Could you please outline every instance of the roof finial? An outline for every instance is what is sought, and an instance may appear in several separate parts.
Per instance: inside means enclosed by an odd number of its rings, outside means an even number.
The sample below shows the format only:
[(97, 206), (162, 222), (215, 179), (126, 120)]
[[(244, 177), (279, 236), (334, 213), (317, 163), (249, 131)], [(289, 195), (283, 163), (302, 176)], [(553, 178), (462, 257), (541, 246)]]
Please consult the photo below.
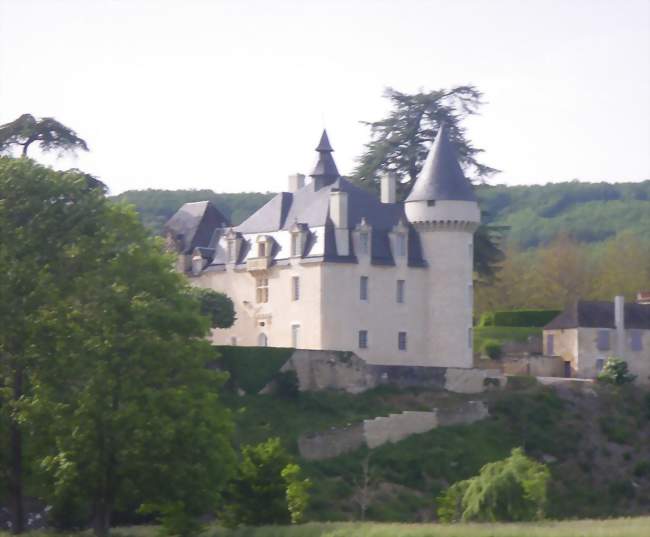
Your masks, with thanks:
[(334, 151), (330, 144), (326, 130), (324, 128), (318, 145), (315, 150), (319, 152), (332, 152)]

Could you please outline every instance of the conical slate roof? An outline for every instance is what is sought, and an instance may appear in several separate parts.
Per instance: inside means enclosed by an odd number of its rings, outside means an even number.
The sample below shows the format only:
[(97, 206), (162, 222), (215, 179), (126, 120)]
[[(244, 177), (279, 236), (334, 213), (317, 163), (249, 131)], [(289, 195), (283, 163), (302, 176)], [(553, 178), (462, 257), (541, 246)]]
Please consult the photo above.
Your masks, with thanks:
[(332, 155), (333, 150), (331, 146), (325, 129), (323, 132), (321, 138), (316, 150), (319, 154), (314, 168), (310, 174), (318, 188), (330, 184), (340, 176)]
[(464, 175), (459, 164), (455, 150), (448, 137), (446, 125), (442, 124), (437, 136), (428, 154), (425, 162), (408, 197), (405, 202), (418, 201), (450, 200), (461, 201), (477, 201), (471, 183)]

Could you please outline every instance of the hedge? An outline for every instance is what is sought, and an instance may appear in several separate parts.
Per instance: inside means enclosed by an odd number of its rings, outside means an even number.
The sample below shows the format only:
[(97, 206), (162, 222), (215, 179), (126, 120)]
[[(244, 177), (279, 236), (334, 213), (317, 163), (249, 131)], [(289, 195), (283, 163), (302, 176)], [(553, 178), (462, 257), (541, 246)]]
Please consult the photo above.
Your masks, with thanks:
[(264, 347), (224, 346), (216, 346), (220, 355), (219, 361), (223, 368), (229, 372), (231, 381), (237, 386), (249, 394), (256, 394), (271, 380), (292, 355), (294, 348)]
[(562, 312), (559, 310), (543, 310), (518, 310), (487, 312), (482, 314), (479, 323), (479, 327), (492, 326), (529, 327), (543, 327)]

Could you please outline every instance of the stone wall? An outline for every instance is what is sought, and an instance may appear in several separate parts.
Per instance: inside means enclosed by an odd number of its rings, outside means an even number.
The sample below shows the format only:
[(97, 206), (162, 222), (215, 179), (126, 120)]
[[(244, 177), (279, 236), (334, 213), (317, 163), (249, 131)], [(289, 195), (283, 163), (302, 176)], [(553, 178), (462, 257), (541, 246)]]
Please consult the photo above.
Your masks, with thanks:
[(551, 377), (555, 376), (564, 377), (564, 364), (562, 359), (557, 356), (532, 356), (525, 354), (518, 355), (510, 354), (498, 360), (493, 360), (481, 359), (476, 361), (477, 368), (486, 369), (500, 369), (506, 375), (515, 375), (520, 376), (525, 375), (532, 376)]
[(381, 385), (389, 385), (401, 388), (420, 387), (436, 388), (461, 393), (479, 393), (485, 390), (487, 386), (501, 386), (505, 384), (503, 375), (497, 370), (410, 366), (390, 366), (369, 364), (352, 352), (308, 350), (296, 350), (281, 371), (293, 370), (297, 373), (300, 391), (342, 390), (351, 393), (360, 393)]
[(320, 433), (314, 433), (301, 436), (298, 441), (299, 452), (302, 457), (309, 460), (315, 460), (332, 458), (347, 452), (353, 451), (365, 445), (372, 450), (386, 443), (398, 442), (415, 434), (421, 434), (441, 426), (446, 426), (471, 423), (488, 417), (488, 409), (485, 403), (481, 401), (469, 401), (455, 406), (429, 411), (407, 411), (365, 420), (362, 423), (339, 429), (333, 429)]

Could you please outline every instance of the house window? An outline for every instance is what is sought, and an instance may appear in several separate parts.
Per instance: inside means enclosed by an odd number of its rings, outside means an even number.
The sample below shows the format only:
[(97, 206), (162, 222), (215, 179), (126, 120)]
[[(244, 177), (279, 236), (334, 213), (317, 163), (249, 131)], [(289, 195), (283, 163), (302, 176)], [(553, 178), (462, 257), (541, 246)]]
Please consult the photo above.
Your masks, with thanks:
[(300, 280), (298, 276), (294, 276), (293, 278), (292, 276), (292, 300), (295, 301), (299, 300), (300, 296)]
[(631, 351), (639, 352), (643, 350), (642, 337), (642, 332), (639, 330), (635, 330), (630, 332), (630, 337), (629, 346)]
[(407, 333), (405, 332), (398, 332), (398, 350), (406, 351), (407, 349)]
[(405, 301), (405, 280), (397, 280), (396, 295), (396, 299), (397, 303), (404, 303)]
[(263, 347), (269, 346), (268, 345), (268, 339), (265, 333), (260, 333), (258, 337), (258, 346)]
[(294, 348), (298, 348), (299, 337), (300, 325), (294, 323), (291, 327), (292, 347)]
[(300, 237), (298, 233), (292, 233), (291, 238), (291, 255), (292, 257), (296, 257), (301, 255), (299, 251), (300, 243)]
[(233, 240), (228, 240), (227, 245), (227, 262), (231, 263), (235, 261), (234, 258), (235, 245)]
[(368, 331), (366, 330), (360, 330), (358, 333), (358, 344), (359, 348), (364, 349), (368, 348)]
[(554, 335), (549, 333), (546, 337), (546, 354), (550, 356), (554, 356)]
[(366, 255), (369, 253), (369, 233), (364, 231), (365, 232), (361, 232), (359, 236), (360, 240), (360, 253)]
[(396, 239), (396, 255), (399, 257), (406, 257), (406, 235), (403, 233), (398, 233)]
[(597, 334), (597, 349), (601, 351), (606, 351), (610, 350), (610, 335), (608, 330), (599, 330)]
[(366, 276), (361, 276), (360, 279), (360, 300), (368, 301), (368, 277)]
[(266, 252), (266, 242), (261, 242), (259, 243), (258, 244), (258, 257), (266, 257), (267, 253)]
[(603, 370), (605, 361), (603, 358), (598, 358), (596, 361), (596, 372), (599, 373)]
[(269, 294), (268, 287), (268, 278), (262, 277), (256, 278), (256, 301), (259, 303), (267, 303)]

